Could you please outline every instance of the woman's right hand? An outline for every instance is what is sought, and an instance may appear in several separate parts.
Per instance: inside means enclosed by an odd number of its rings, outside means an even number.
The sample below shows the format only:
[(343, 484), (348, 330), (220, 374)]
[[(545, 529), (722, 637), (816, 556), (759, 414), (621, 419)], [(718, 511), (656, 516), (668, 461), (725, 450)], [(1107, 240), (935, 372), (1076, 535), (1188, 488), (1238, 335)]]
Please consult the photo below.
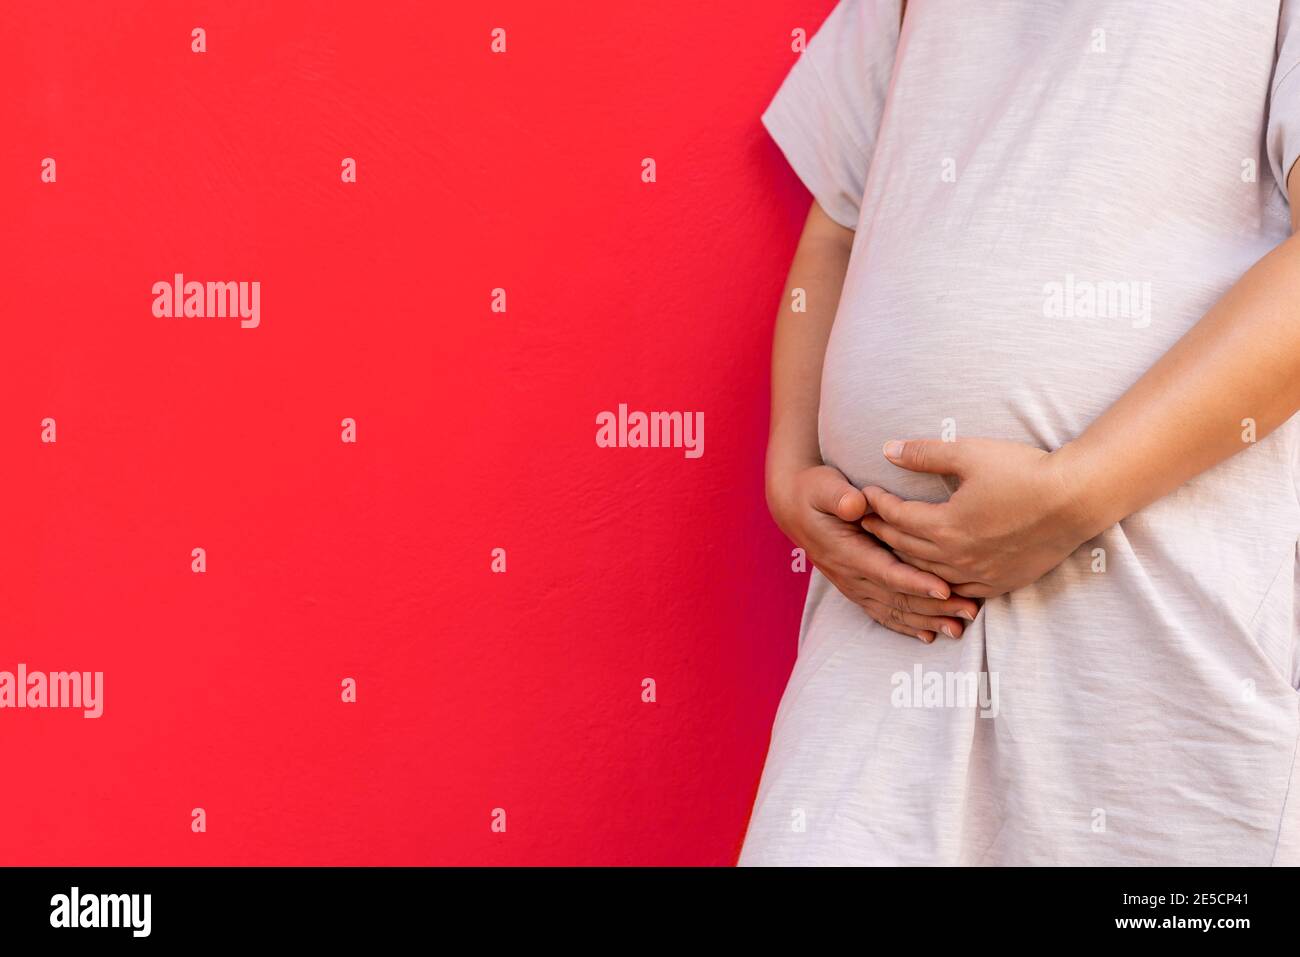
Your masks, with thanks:
[(793, 469), (768, 481), (768, 507), (781, 530), (804, 550), (817, 569), (845, 596), (863, 607), (874, 620), (899, 633), (930, 644), (940, 632), (952, 638), (961, 638), (965, 621), (973, 621), (980, 607), (974, 600), (953, 595), (947, 581), (899, 560), (859, 526), (868, 506), (864, 495), (837, 470), (825, 464)]

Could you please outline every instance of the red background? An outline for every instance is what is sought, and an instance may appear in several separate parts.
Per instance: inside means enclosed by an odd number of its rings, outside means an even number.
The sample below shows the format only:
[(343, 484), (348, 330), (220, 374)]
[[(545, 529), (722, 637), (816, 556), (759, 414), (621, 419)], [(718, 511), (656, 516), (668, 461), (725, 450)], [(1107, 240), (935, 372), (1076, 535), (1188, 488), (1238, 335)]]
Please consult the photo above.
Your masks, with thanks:
[[(115, 3), (9, 6), (1, 24), (0, 238), (5, 267), (0, 422), (4, 470), (0, 669), (104, 671), (104, 717), (54, 710), (0, 710), (0, 864), (731, 864), (739, 848), (778, 698), (791, 665), (805, 576), (790, 571), (790, 547), (765, 514), (762, 481), (770, 327), (807, 198), (758, 121), (791, 61), (790, 30), (817, 27), (831, 0), (631, 3)], [(634, 409), (704, 411), (705, 456), (693, 461), (674, 449), (597, 449), (594, 415), (622, 401)], [(262, 323), (153, 317), (151, 285), (177, 272), (195, 280), (260, 280)], [(357, 158), (358, 183), (340, 182), (342, 157)], [(358, 420), (358, 444), (339, 441), (344, 416)], [(490, 53), (490, 30), (507, 29), (508, 53)], [(340, 680), (357, 678), (358, 703), (340, 702)], [(43, 417), (57, 419), (57, 444), (39, 442)], [(492, 548), (507, 548), (508, 572), (490, 573)], [(494, 286), (507, 289), (508, 313), (489, 311)], [(39, 181), (44, 156), (57, 159), (57, 184)], [(658, 183), (641, 182), (641, 158), (656, 158)], [(207, 574), (190, 571), (192, 548), (208, 550)], [(207, 29), (207, 53), (190, 52), (193, 27)], [(657, 680), (658, 703), (641, 702), (642, 678)], [(208, 833), (191, 832), (192, 808), (206, 809)], [(494, 807), (508, 812), (506, 834), (489, 829)]]

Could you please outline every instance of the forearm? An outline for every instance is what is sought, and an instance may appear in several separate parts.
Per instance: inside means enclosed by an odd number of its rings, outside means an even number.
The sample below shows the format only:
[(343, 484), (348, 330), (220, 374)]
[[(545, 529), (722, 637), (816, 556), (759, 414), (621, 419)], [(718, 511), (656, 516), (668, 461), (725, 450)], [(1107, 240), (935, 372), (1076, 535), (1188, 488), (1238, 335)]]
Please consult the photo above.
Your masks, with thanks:
[[(822, 366), (848, 263), (854, 233), (833, 221), (813, 202), (790, 268), (773, 338), (771, 423), (767, 456), (767, 473), (770, 496), (773, 477), (794, 469), (820, 463), (817, 423)], [(801, 303), (805, 311), (795, 311), (795, 290), (802, 290)]]
[(1292, 236), (1255, 265), (1178, 343), (1081, 436), (1056, 453), (1063, 477), (1073, 490), (1082, 533), (1089, 538), (1235, 454), (1284, 423), (1300, 408), (1300, 237)]

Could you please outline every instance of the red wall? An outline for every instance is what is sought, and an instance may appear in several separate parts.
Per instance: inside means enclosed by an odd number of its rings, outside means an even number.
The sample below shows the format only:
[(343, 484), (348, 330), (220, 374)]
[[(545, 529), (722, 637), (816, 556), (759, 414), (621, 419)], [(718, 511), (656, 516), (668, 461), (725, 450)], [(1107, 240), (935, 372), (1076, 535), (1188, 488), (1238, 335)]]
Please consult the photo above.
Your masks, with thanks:
[[(0, 864), (728, 864), (738, 850), (777, 701), (792, 662), (805, 575), (791, 573), (788, 544), (767, 518), (761, 490), (770, 328), (807, 198), (757, 119), (793, 59), (790, 30), (819, 24), (831, 0), (631, 3), (23, 3), (1, 29), (0, 238), (5, 267), (0, 422), (5, 493), (0, 499), (0, 669), (103, 671), (104, 716), (52, 709), (0, 710)], [(260, 281), (261, 326), (244, 330), (236, 320), (154, 317), (152, 284), (178, 272), (192, 279)], [(635, 409), (704, 411), (705, 451), (597, 448), (595, 414), (623, 402)], [(340, 160), (357, 158), (358, 182), (340, 182)], [(507, 29), (507, 53), (488, 50), (494, 26)], [(342, 418), (357, 419), (357, 443), (340, 441)], [(207, 30), (207, 53), (191, 52), (191, 28)], [(357, 703), (340, 701), (343, 677), (357, 679)], [(656, 159), (658, 182), (641, 183), (642, 158)], [(504, 316), (488, 308), (496, 286), (508, 290)], [(489, 569), (494, 547), (507, 549), (506, 574)], [(641, 702), (642, 678), (656, 679), (657, 703)], [(192, 548), (207, 549), (207, 572), (191, 571)], [(45, 156), (57, 160), (57, 182), (40, 182)], [(56, 419), (57, 442), (41, 442), (43, 418)], [(490, 830), (492, 809), (506, 809), (506, 833)], [(207, 833), (192, 832), (191, 810), (206, 810)]]

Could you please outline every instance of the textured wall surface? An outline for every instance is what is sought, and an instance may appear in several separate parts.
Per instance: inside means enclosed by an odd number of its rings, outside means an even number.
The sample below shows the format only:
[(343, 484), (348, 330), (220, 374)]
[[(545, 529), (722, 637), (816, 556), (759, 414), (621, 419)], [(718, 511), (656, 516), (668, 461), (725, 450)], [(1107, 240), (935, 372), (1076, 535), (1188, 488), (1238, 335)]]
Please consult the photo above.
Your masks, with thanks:
[[(0, 232), (5, 268), (1, 357), (0, 672), (103, 672), (102, 717), (65, 707), (0, 708), (0, 863), (117, 864), (732, 863), (737, 852), (795, 641), (805, 579), (764, 510), (761, 479), (771, 321), (808, 198), (759, 124), (759, 114), (793, 60), (791, 30), (815, 30), (831, 0), (657, 3), (28, 3), (4, 13)], [(618, 408), (704, 413), (704, 455), (691, 459), (679, 448), (599, 448), (595, 415)], [(259, 320), (155, 316), (154, 283), (186, 280), (260, 283)], [(492, 28), (506, 29), (506, 52), (492, 52)], [(356, 160), (356, 182), (343, 182), (342, 159)], [(656, 182), (643, 182), (643, 158), (655, 159)], [(493, 289), (505, 289), (506, 312), (493, 312)]]

